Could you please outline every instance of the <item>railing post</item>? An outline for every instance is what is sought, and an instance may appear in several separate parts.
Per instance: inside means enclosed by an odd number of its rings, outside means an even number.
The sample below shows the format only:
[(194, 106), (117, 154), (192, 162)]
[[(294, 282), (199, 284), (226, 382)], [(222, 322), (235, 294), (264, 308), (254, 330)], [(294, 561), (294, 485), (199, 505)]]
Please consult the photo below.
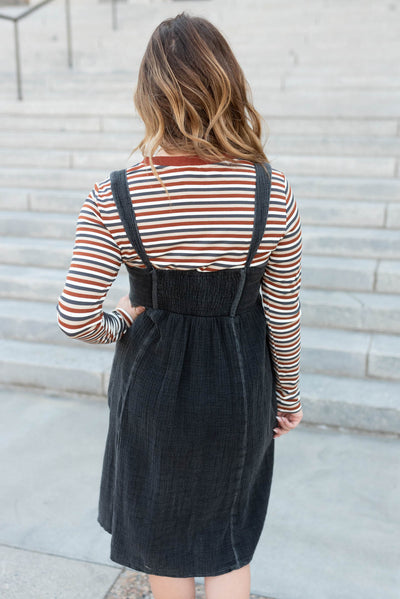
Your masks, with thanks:
[(16, 70), (17, 83), (18, 95), (18, 99), (22, 101), (22, 85), (20, 57), (19, 36), (18, 24), (18, 20), (14, 20), (14, 34), (15, 48)]
[[(19, 101), (23, 99), (22, 88), (21, 55), (20, 57), (19, 26), (19, 20), (20, 20), (28, 16), (45, 5), (53, 1), (54, 0), (44, 0), (38, 2), (25, 10), (16, 16), (7, 15), (0, 11), (0, 19), (12, 21), (14, 25), (14, 41), (15, 53), (16, 73), (18, 96)], [(70, 68), (73, 66), (71, 20), (70, 0), (65, 0), (66, 24), (67, 41), (68, 63)]]
[(117, 0), (111, 0), (112, 12), (112, 26), (114, 30), (116, 30), (118, 26), (117, 11)]
[(72, 43), (71, 24), (70, 1), (71, 0), (65, 0), (66, 17), (67, 35), (68, 58), (68, 63), (70, 68), (72, 68), (73, 64), (72, 49)]

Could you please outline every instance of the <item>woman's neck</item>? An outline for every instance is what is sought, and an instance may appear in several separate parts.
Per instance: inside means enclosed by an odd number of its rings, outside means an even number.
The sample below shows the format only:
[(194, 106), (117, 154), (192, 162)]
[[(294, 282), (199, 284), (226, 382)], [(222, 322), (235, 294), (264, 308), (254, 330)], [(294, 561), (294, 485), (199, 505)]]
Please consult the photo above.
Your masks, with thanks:
[(176, 153), (168, 153), (164, 150), (162, 149), (155, 155), (160, 156), (178, 156), (187, 155), (183, 153), (182, 152)]

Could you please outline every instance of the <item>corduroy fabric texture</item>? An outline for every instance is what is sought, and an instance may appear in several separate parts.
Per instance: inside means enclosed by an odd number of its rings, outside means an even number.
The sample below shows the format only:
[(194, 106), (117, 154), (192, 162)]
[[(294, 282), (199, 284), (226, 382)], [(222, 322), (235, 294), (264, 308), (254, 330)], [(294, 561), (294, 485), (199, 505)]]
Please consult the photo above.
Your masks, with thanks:
[(116, 345), (108, 392), (109, 424), (103, 461), (97, 522), (111, 535), (111, 561), (150, 574), (173, 577), (216, 576), (242, 567), (251, 561), (265, 522), (271, 487), (274, 457), (273, 431), (277, 413), (275, 376), (269, 347), (268, 332), (260, 291), (261, 279), (266, 266), (250, 267), (265, 229), (270, 195), (270, 179), (260, 165), (256, 165), (255, 221), (252, 240), (245, 267), (208, 272), (192, 270), (153, 269), (140, 239), (124, 170), (111, 173), (113, 195), (124, 227), (133, 246), (147, 268), (129, 268), (131, 304), (147, 306)]

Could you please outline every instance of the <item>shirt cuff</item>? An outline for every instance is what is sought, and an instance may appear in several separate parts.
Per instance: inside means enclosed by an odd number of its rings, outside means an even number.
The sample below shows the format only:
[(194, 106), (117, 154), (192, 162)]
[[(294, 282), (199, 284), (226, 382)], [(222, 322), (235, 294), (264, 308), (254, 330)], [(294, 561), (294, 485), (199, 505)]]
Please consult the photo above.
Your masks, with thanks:
[(128, 327), (132, 325), (134, 320), (124, 309), (118, 307), (114, 310), (113, 311), (113, 312), (117, 312), (121, 315), (123, 319), (126, 323)]
[(294, 413), (298, 412), (302, 409), (302, 405), (300, 401), (299, 399), (299, 401), (292, 403), (294, 404), (290, 406), (286, 405), (280, 405), (278, 400), (277, 405), (277, 410), (281, 412), (290, 413)]

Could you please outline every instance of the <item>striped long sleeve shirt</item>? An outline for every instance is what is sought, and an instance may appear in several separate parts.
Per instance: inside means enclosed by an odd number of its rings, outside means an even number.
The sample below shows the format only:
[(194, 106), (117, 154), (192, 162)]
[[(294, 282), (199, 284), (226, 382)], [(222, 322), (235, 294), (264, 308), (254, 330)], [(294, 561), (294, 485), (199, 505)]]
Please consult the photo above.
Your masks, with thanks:
[[(159, 175), (169, 190), (171, 201), (152, 172), (147, 158), (127, 168), (127, 177), (139, 233), (151, 263), (155, 268), (209, 271), (230, 268), (241, 268), (245, 265), (253, 231), (256, 172), (253, 162), (235, 159), (234, 164), (225, 162), (207, 162), (197, 157), (181, 156), (155, 156), (153, 160)], [(59, 327), (69, 336), (90, 343), (111, 343), (120, 339), (132, 323), (132, 317), (120, 307), (108, 313), (103, 310), (104, 300), (123, 263), (137, 267), (146, 267), (130, 243), (121, 222), (112, 194), (110, 176), (94, 185), (83, 204), (78, 217), (72, 259), (57, 306)], [(301, 306), (300, 301), (302, 238), (300, 215), (290, 183), (283, 172), (273, 168), (269, 209), (264, 235), (250, 266), (267, 263), (260, 290), (269, 332), (270, 350), (276, 376), (277, 406), (282, 412), (296, 412), (302, 409), (299, 386)]]

